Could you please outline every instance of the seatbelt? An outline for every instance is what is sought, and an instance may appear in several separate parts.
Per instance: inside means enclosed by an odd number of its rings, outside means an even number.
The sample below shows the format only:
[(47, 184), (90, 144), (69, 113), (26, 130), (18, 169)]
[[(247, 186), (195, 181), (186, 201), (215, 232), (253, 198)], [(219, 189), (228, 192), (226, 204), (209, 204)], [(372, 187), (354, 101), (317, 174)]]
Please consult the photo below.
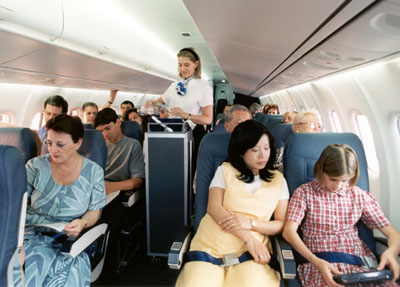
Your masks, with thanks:
[[(346, 253), (338, 252), (318, 252), (314, 253), (317, 257), (327, 261), (331, 263), (343, 263), (361, 266), (364, 266), (368, 268), (376, 268), (377, 266), (377, 262), (372, 258), (367, 256), (361, 257), (354, 255)], [(296, 254), (296, 262), (299, 264), (309, 263), (308, 261), (299, 254)]]
[(207, 253), (202, 251), (189, 251), (186, 255), (186, 260), (187, 262), (198, 261), (208, 262), (223, 267), (235, 265), (251, 260), (253, 260), (253, 258), (249, 252), (245, 252), (240, 257), (233, 253), (224, 255), (224, 257), (222, 258), (218, 258), (214, 257)]

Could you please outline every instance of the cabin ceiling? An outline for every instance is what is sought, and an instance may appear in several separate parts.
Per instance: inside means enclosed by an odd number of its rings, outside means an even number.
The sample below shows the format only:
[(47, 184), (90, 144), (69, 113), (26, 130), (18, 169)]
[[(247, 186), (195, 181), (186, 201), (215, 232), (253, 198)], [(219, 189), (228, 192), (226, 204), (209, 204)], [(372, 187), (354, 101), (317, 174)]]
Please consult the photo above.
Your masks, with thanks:
[[(227, 80), (233, 88), (234, 92), (258, 97), (384, 57), (400, 51), (400, 2), (396, 0), (332, 0), (328, 1), (314, 0), (293, 1), (289, 0), (217, 0), (150, 0), (39, 0), (0, 0), (0, 82), (7, 82), (98, 89), (117, 89), (140, 93), (160, 94), (167, 88), (171, 81), (177, 79), (177, 66), (176, 53), (183, 47), (194, 47), (201, 54), (204, 77), (216, 83)], [(190, 37), (182, 37), (182, 32), (190, 32)]]

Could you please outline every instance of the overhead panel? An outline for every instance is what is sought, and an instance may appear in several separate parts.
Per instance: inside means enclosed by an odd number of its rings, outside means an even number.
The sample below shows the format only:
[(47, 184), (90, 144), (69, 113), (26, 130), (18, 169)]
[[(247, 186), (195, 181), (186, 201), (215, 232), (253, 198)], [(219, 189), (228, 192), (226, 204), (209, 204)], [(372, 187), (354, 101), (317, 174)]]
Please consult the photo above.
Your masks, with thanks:
[(293, 52), (297, 49), (312, 32), (318, 28), (320, 24), (344, 2), (343, 0), (329, 1), (310, 0), (302, 1), (280, 0), (267, 1), (249, 0), (251, 1), (231, 0), (214, 1), (210, 0), (197, 1), (193, 0), (184, 0), (185, 5), (194, 19), (205, 40), (214, 54), (235, 91), (240, 93), (247, 94), (251, 91), (269, 74)]

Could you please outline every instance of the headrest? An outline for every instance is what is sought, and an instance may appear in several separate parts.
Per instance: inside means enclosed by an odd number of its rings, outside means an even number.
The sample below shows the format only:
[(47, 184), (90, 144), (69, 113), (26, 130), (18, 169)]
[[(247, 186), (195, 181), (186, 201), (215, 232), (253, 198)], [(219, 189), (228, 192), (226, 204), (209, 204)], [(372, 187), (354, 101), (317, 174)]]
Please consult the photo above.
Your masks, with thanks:
[(84, 130), (85, 129), (93, 129), (94, 128), (92, 124), (88, 123), (83, 123)]
[(7, 286), (7, 268), (10, 260), (17, 247), (19, 223), (22, 199), (27, 187), (25, 163), (20, 152), (16, 147), (7, 145), (0, 145), (0, 259), (0, 286)]
[(268, 119), (265, 125), (268, 130), (271, 131), (274, 127), (276, 125), (280, 123), (282, 123), (283, 117), (283, 115), (265, 115)]
[(35, 135), (33, 131), (28, 128), (9, 127), (0, 128), (0, 144), (5, 145), (10, 145), (16, 147), (19, 151), (25, 163), (29, 160), (37, 155), (37, 145), (35, 139)]
[(195, 211), (194, 228), (196, 231), (202, 218), (206, 213), (208, 200), (209, 186), (213, 178), (217, 167), (228, 157), (228, 150), (231, 133), (211, 133), (204, 136), (200, 144), (197, 160), (196, 194), (195, 201)]
[(218, 125), (214, 126), (213, 131), (211, 132), (216, 133), (227, 132), (225, 128), (224, 124), (219, 123)]
[[(356, 134), (349, 133), (294, 133), (289, 139), (284, 151), (284, 174), (288, 184), (290, 195), (299, 186), (312, 180), (314, 164), (318, 159), (323, 150), (330, 144), (346, 144), (353, 148), (357, 155), (359, 164), (359, 171), (360, 175), (356, 185), (369, 192), (368, 171), (366, 157), (362, 143)], [(368, 246), (373, 253), (377, 253), (372, 231), (367, 228), (364, 223), (360, 222), (358, 224), (359, 235)]]
[(78, 151), (78, 153), (97, 163), (105, 170), (106, 165), (107, 153), (107, 148), (104, 137), (101, 132), (93, 129), (85, 129), (82, 144)]
[(256, 120), (260, 122), (261, 123), (262, 118), (263, 120), (264, 114), (260, 112), (258, 113), (256, 113), (254, 117), (255, 119)]
[(288, 184), (291, 195), (295, 189), (302, 184), (309, 182), (313, 179), (313, 171), (314, 165), (320, 156), (323, 150), (330, 144), (346, 144), (352, 147), (358, 156), (360, 176), (356, 185), (365, 190), (369, 191), (367, 163), (363, 146), (358, 136), (352, 133), (294, 133), (290, 138), (285, 148), (284, 155), (284, 173)]
[[(262, 118), (261, 116), (259, 116), (260, 118), (258, 121), (270, 130), (271, 127), (277, 123), (281, 122), (283, 118), (283, 115), (274, 115), (262, 114)], [(271, 123), (268, 122), (272, 121), (271, 122)]]
[(131, 138), (138, 140), (141, 144), (143, 141), (143, 133), (138, 123), (134, 121), (121, 121), (121, 129), (124, 135)]
[(275, 149), (281, 148), (281, 147), (285, 146), (286, 143), (290, 136), (294, 133), (292, 128), (292, 124), (287, 124), (279, 123), (272, 127), (271, 134), (273, 135), (274, 139)]

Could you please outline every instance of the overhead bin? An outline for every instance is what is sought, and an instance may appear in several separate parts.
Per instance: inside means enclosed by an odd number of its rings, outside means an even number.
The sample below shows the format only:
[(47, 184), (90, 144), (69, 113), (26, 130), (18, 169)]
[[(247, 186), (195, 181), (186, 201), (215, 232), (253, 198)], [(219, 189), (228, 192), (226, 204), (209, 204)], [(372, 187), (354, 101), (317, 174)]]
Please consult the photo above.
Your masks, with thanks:
[(49, 38), (54, 38), (60, 35), (63, 29), (63, 13), (62, 0), (17, 0), (0, 0), (0, 19), (6, 23), (3, 22), (2, 26), (7, 25), (11, 26), (16, 25), (42, 32), (43, 33), (49, 35)]

